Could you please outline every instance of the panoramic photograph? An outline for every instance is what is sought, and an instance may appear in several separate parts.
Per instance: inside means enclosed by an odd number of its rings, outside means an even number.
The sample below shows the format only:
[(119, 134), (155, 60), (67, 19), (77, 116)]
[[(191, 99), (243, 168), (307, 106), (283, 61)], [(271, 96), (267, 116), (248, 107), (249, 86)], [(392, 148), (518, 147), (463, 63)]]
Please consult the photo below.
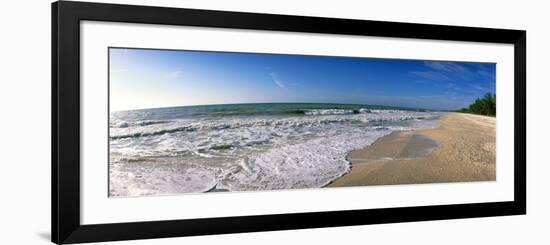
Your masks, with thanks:
[(485, 181), (496, 181), (496, 64), (492, 63), (277, 54), (125, 48), (109, 48), (109, 197), (121, 197), (278, 190)]

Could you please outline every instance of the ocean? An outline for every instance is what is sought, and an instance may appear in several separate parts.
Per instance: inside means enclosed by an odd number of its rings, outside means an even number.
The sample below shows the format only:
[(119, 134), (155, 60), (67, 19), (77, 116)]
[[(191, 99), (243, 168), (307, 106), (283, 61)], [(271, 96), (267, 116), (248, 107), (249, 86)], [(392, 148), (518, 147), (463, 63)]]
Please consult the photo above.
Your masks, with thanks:
[(345, 158), (350, 151), (367, 147), (379, 138), (397, 130), (409, 130), (435, 127), (442, 112), (362, 105), (305, 103), (264, 103), (260, 104), (236, 104), (191, 106), (111, 112), (109, 123), (109, 193), (110, 197), (129, 196), (162, 195), (216, 191), (251, 191), (323, 187), (350, 170), (350, 164)]

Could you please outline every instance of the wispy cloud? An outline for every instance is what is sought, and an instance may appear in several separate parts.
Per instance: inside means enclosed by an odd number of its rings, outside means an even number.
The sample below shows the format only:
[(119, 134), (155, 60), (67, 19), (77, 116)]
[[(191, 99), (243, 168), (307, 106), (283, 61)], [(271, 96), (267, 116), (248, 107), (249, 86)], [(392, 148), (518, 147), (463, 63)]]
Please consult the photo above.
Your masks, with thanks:
[(468, 73), (471, 71), (465, 67), (461, 65), (454, 62), (436, 61), (426, 61), (425, 60), (424, 65), (431, 68), (435, 70), (448, 72), (459, 73)]
[(283, 81), (280, 80), (275, 73), (271, 73), (269, 74), (275, 84), (279, 87), (283, 89), (287, 89), (287, 88), (283, 82)]
[[(484, 70), (486, 69), (484, 65), (471, 64), (467, 65), (454, 62), (438, 61), (423, 61), (425, 70), (416, 71), (410, 72), (422, 79), (421, 81), (427, 83), (431, 83), (436, 87), (443, 89), (445, 89), (448, 94), (473, 95), (477, 95), (483, 92), (491, 91), (491, 88), (494, 88), (494, 73)], [(483, 81), (484, 84), (478, 84)], [(472, 82), (476, 82), (473, 85)]]
[(425, 79), (436, 81), (446, 81), (451, 80), (447, 76), (437, 72), (431, 71), (413, 71), (411, 73)]
[(489, 72), (485, 70), (479, 70), (478, 73), (480, 75), (483, 77), (484, 77), (492, 81), (495, 81), (496, 79), (496, 74), (491, 72)]
[(432, 81), (439, 82), (443, 82), (447, 84), (452, 81), (454, 77), (458, 76), (462, 77), (470, 75), (471, 71), (464, 66), (453, 62), (433, 61), (424, 61), (424, 66), (428, 69), (423, 71), (414, 71), (410, 73), (413, 74), (421, 78)]
[(468, 65), (460, 64), (455, 62), (435, 61), (425, 61), (424, 65), (432, 70), (445, 74), (452, 77), (459, 77), (463, 79), (470, 80), (481, 80), (495, 83), (494, 82), (496, 78), (495, 73), (491, 71), (487, 70), (487, 66), (482, 64), (470, 63)]

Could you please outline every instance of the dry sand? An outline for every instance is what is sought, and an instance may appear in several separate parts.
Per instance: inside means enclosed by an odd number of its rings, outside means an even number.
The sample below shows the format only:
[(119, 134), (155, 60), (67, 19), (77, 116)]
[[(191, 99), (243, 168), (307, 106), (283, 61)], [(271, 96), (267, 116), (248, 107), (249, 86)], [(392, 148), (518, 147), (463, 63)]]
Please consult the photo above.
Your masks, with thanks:
[(461, 113), (450, 113), (440, 118), (439, 128), (420, 130), (395, 132), (379, 139), (372, 145), (364, 149), (353, 151), (347, 156), (352, 165), (351, 171), (329, 185), (329, 187), (346, 186), (405, 184), (452, 182), (481, 181), (494, 181), (496, 177), (496, 143), (496, 131), (495, 118)]

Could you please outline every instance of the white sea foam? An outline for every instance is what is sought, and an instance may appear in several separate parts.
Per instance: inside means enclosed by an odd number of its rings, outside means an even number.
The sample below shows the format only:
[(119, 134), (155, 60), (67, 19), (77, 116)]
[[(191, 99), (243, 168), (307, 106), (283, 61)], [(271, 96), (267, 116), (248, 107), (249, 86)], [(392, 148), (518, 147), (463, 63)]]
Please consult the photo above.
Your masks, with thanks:
[(295, 145), (290, 145), (272, 149), (266, 152), (239, 159), (228, 175), (222, 177), (218, 187), (233, 191), (256, 190), (264, 190), (321, 187), (329, 183), (336, 178), (341, 176), (349, 171), (350, 166), (345, 158), (349, 151), (365, 147), (371, 144), (378, 138), (392, 132), (386, 129), (382, 130), (363, 131), (359, 130), (326, 138), (319, 138)]
[(313, 109), (309, 110), (306, 110), (304, 114), (307, 115), (343, 115), (350, 114), (359, 113), (359, 111), (355, 111), (350, 109)]
[(204, 192), (214, 188), (217, 182), (215, 170), (213, 171), (203, 168), (195, 168), (178, 164), (166, 164), (150, 166), (135, 163), (133, 164), (112, 164), (110, 167), (110, 196), (137, 196), (165, 194)]
[(313, 114), (299, 116), (259, 117), (239, 117), (156, 120), (136, 120), (127, 122), (121, 119), (111, 123), (110, 134), (110, 195), (115, 196), (132, 196), (200, 192), (204, 192), (214, 188), (235, 191), (321, 187), (348, 172), (350, 167), (345, 157), (352, 150), (362, 148), (371, 144), (377, 139), (395, 130), (404, 130), (418, 128), (433, 127), (435, 120), (442, 113), (393, 110), (365, 110), (358, 112), (337, 109), (333, 110), (318, 110)]

